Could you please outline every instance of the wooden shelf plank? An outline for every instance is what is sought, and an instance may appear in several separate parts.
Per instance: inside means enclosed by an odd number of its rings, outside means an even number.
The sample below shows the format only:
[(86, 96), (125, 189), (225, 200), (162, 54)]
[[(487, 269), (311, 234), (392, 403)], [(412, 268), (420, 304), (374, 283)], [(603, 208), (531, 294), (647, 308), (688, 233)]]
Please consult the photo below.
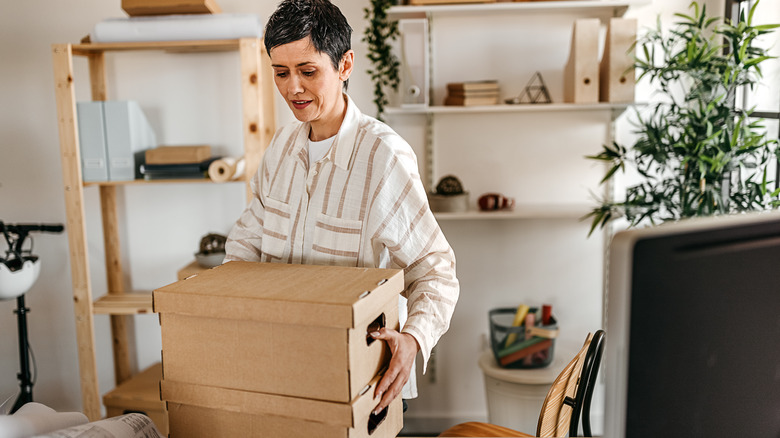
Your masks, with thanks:
[(130, 293), (111, 295), (105, 295), (94, 301), (93, 306), (93, 313), (98, 314), (121, 315), (129, 315), (153, 313), (152, 304), (152, 292), (143, 292), (141, 293)]
[[(207, 178), (199, 178), (195, 179), (169, 179), (147, 180), (139, 179), (128, 181), (112, 181), (90, 182), (84, 182), (82, 183), (84, 187), (93, 186), (112, 186), (135, 185), (162, 184), (183, 183), (187, 184), (194, 183), (205, 183), (224, 184), (222, 183), (217, 183)], [(242, 178), (239, 180), (227, 181), (223, 183), (240, 183), (244, 182)]]
[(132, 51), (155, 50), (189, 52), (232, 51), (239, 49), (240, 39), (229, 39), (225, 40), (208, 40), (186, 41), (170, 41), (136, 42), (94, 43), (72, 44), (72, 51), (74, 55), (86, 56), (93, 53), (120, 51)]

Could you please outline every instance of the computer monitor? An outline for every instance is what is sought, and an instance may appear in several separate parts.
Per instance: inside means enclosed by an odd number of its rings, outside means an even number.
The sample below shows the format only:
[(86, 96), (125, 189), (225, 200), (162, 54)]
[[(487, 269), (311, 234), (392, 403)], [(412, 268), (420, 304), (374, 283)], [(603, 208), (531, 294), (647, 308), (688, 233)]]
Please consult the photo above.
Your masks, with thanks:
[(611, 243), (609, 259), (606, 349), (603, 372), (605, 376), (605, 438), (679, 436), (780, 437), (780, 213), (761, 213), (685, 220), (676, 223), (616, 233)]

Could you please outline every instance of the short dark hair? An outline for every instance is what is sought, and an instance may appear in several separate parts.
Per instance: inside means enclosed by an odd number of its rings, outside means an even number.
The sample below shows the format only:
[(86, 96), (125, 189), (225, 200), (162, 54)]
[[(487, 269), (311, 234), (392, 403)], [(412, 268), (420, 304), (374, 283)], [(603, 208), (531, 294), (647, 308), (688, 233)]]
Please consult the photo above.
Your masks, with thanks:
[(352, 29), (340, 9), (328, 0), (283, 0), (269, 19), (265, 27), (264, 36), (264, 43), (268, 54), (275, 47), (303, 39), (309, 35), (316, 51), (329, 55), (335, 69), (338, 70), (341, 60), (346, 52), (351, 49), (351, 37)]

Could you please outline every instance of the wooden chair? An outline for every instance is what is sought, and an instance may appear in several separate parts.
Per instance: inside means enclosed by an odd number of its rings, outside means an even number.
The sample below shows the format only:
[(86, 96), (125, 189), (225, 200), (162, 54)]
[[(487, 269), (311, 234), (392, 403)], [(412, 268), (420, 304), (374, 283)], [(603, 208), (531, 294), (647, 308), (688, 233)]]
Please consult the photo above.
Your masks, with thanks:
[(537, 428), (536, 435), (531, 435), (489, 423), (469, 422), (458, 424), (442, 432), (438, 437), (529, 437), (533, 436), (546, 437), (577, 436), (580, 420), (582, 420), (584, 436), (591, 436), (590, 412), (591, 400), (603, 351), (605, 332), (599, 329), (594, 335), (589, 333), (582, 348), (562, 371), (553, 383), (542, 405)]

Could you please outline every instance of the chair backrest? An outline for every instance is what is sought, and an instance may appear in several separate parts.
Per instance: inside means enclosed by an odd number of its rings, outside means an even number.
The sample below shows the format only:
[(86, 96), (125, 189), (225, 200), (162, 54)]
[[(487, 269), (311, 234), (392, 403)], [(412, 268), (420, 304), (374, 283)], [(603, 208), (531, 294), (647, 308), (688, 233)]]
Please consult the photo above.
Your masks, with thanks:
[(545, 437), (576, 436), (580, 418), (583, 422), (583, 429), (586, 435), (590, 437), (590, 404), (595, 384), (604, 343), (604, 331), (600, 330), (593, 334), (589, 333), (581, 349), (559, 375), (553, 383), (543, 403), (539, 418), (537, 429), (537, 437)]
[(574, 406), (570, 423), (569, 436), (573, 437), (577, 436), (578, 425), (581, 417), (583, 428), (583, 436), (590, 437), (592, 434), (590, 420), (590, 413), (591, 401), (594, 389), (596, 385), (598, 372), (604, 348), (605, 331), (599, 329), (593, 336), (589, 345), (582, 369), (579, 386), (574, 401)]

